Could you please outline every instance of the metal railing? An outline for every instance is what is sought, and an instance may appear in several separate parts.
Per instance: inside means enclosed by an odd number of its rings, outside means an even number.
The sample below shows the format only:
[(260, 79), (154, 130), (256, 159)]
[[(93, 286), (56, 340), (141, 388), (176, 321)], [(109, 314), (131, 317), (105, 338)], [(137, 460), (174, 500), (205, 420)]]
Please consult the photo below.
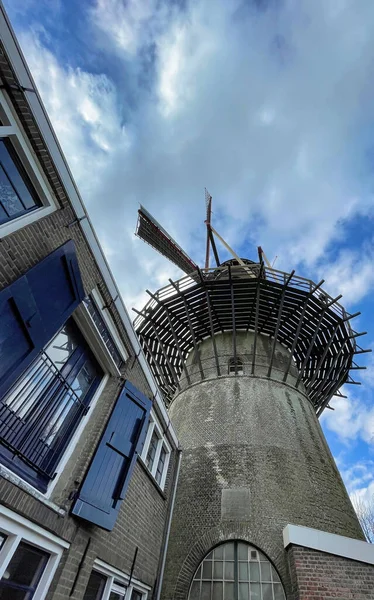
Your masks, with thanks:
[(49, 477), (54, 475), (55, 467), (77, 422), (86, 411), (86, 407), (76, 392), (67, 382), (45, 352), (42, 352), (38, 358), (7, 395), (0, 402), (0, 441), (15, 454), (34, 467), (38, 471)]
[[(205, 283), (212, 283), (232, 278), (235, 286), (235, 281), (241, 280), (258, 278), (262, 272), (262, 278), (268, 282), (280, 285), (284, 285), (291, 274), (268, 267), (259, 263), (254, 263), (251, 265), (241, 265), (225, 266), (199, 270)], [(193, 273), (185, 276), (171, 284), (163, 287), (153, 293), (154, 299), (149, 300), (143, 310), (145, 312), (153, 312), (157, 305), (157, 301), (162, 302), (175, 295), (177, 290), (182, 294), (186, 292), (197, 284), (202, 284), (201, 277), (197, 271)], [(318, 300), (328, 305), (334, 299), (327, 292), (320, 288), (313, 291), (316, 285), (312, 280), (293, 274), (290, 280), (289, 287), (293, 288), (312, 295)], [(345, 319), (349, 314), (343, 306), (338, 302), (334, 302), (330, 309), (339, 317)], [(137, 316), (134, 321), (135, 329), (138, 329), (144, 319), (142, 316)]]

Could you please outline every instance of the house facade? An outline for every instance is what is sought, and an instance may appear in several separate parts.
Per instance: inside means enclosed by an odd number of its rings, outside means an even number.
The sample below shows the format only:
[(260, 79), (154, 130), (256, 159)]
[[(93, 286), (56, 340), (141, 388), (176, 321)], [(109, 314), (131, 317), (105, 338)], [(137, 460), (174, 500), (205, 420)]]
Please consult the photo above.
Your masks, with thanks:
[(179, 456), (178, 441), (116, 285), (3, 8), (0, 13), (0, 435), (0, 598), (32, 599), (137, 600), (159, 597), (164, 555), (176, 481)]

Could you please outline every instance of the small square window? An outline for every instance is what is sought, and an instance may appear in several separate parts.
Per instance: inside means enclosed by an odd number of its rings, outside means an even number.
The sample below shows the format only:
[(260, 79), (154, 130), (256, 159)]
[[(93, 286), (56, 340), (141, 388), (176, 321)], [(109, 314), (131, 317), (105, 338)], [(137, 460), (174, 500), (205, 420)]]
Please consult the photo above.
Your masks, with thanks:
[(237, 358), (236, 359), (232, 358), (229, 361), (228, 369), (229, 375), (243, 375), (244, 371), (243, 370), (243, 362), (241, 359)]

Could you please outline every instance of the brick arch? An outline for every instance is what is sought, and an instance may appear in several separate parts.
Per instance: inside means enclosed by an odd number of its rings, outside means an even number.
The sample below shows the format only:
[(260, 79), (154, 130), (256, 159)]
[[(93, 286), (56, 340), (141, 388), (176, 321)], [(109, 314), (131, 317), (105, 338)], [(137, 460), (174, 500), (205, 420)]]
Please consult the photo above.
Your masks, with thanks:
[(288, 574), (285, 569), (285, 561), (284, 550), (281, 554), (278, 549), (279, 543), (269, 544), (263, 531), (257, 531), (246, 524), (231, 522), (223, 523), (205, 532), (190, 549), (182, 565), (178, 575), (174, 591), (174, 600), (187, 600), (190, 584), (195, 573), (198, 567), (204, 558), (215, 545), (231, 540), (241, 540), (246, 542), (260, 550), (276, 568), (279, 574), (286, 593), (288, 585)]

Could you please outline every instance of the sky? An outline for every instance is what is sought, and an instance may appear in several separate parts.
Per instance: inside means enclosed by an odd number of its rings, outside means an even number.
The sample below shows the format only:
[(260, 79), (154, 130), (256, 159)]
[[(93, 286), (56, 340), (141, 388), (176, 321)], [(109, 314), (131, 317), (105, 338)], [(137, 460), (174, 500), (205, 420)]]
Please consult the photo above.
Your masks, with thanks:
[[(277, 257), (276, 268), (316, 280), (325, 279), (325, 290), (333, 296), (343, 294), (342, 302), (348, 311), (362, 313), (353, 323), (356, 330), (369, 332), (359, 340), (366, 348), (374, 347), (373, 297), (374, 283), (374, 3), (369, 0), (235, 0), (228, 2), (194, 0), (5, 0), (6, 9), (129, 311), (134, 306), (140, 308), (147, 299), (144, 289), (155, 290), (183, 273), (134, 236), (139, 203), (143, 203), (199, 265), (203, 265), (205, 240), (205, 186), (213, 196), (213, 225), (240, 255), (255, 260), (260, 244), (271, 261)], [(320, 420), (348, 491), (368, 500), (374, 493), (374, 358), (365, 353), (358, 362), (369, 367), (355, 376), (363, 385), (345, 385), (346, 399), (334, 398)], [(229, 258), (220, 247), (221, 259)]]

